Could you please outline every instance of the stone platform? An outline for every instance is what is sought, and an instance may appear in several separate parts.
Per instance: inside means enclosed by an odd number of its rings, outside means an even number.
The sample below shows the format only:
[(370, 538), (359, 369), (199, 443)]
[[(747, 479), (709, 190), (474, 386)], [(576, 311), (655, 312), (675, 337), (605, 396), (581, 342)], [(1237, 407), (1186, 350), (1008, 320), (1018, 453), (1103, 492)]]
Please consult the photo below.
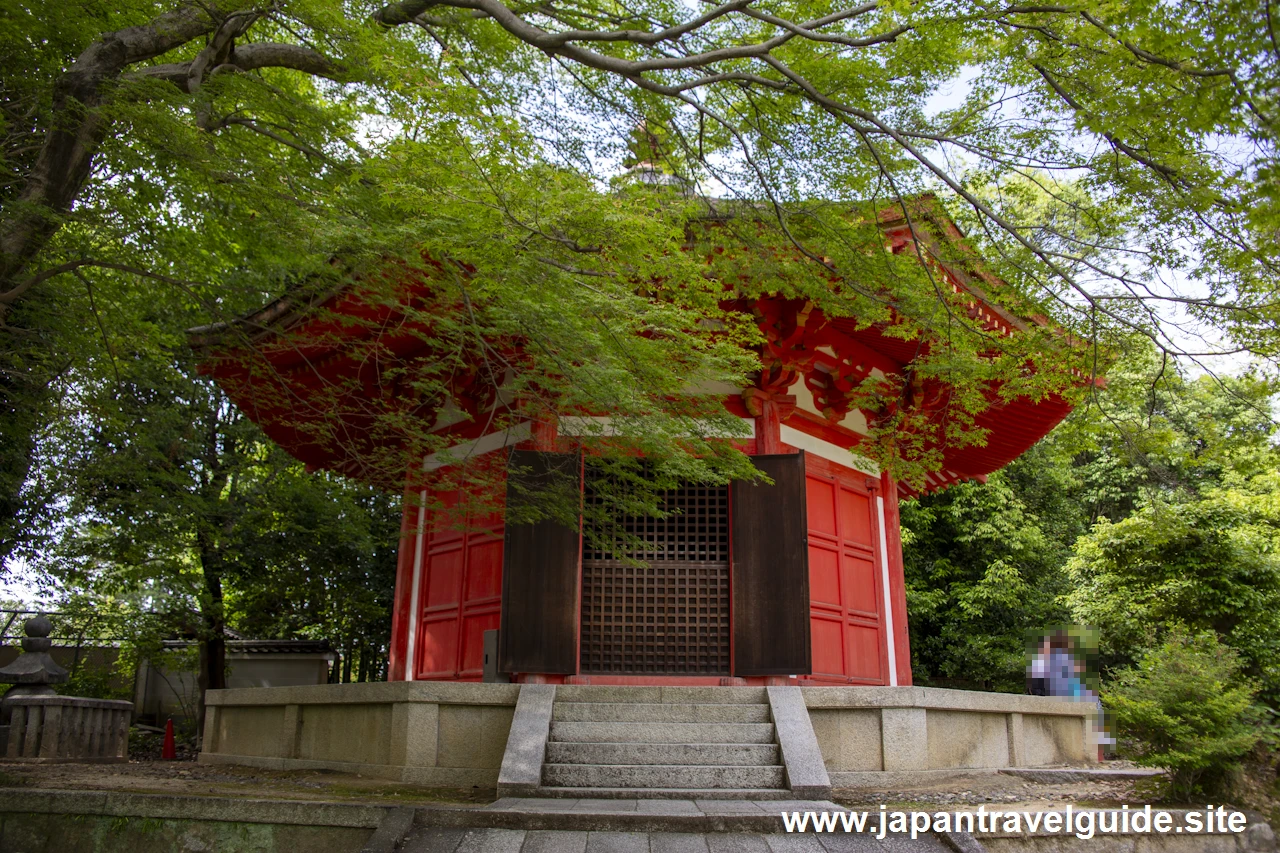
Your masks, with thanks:
[[(522, 685), (431, 682), (397, 682), (210, 691), (201, 763), (245, 765), (271, 769), (328, 769), (429, 786), (495, 788), (503, 763)], [(956, 772), (995, 772), (1004, 768), (1085, 764), (1094, 756), (1089, 736), (1092, 706), (1053, 698), (912, 687), (808, 687), (792, 688), (802, 700), (831, 787), (880, 787), (921, 782)], [(704, 756), (715, 755), (712, 722), (722, 728), (776, 723), (772, 706), (765, 721), (706, 718), (614, 719), (572, 720), (558, 720), (567, 736), (551, 756), (577, 756), (569, 765), (581, 758), (615, 753), (614, 761), (628, 761), (630, 779), (661, 777), (664, 757), (679, 750), (636, 750), (638, 740), (618, 738), (612, 730), (649, 733), (648, 742), (656, 745), (662, 732), (686, 733)], [(702, 714), (709, 705), (768, 705), (766, 687), (539, 686), (554, 690), (551, 702), (623, 706), (685, 706), (685, 711), (637, 711), (643, 714)], [(560, 786), (591, 789), (602, 771), (555, 770), (552, 777), (588, 782)], [(731, 771), (718, 775), (775, 786), (776, 773)], [(734, 742), (787, 748), (774, 737), (762, 743), (743, 727), (734, 731)], [(785, 767), (784, 756), (753, 758), (753, 767)], [(598, 727), (597, 732), (573, 731), (575, 724)], [(630, 747), (580, 746), (586, 744), (630, 743)]]

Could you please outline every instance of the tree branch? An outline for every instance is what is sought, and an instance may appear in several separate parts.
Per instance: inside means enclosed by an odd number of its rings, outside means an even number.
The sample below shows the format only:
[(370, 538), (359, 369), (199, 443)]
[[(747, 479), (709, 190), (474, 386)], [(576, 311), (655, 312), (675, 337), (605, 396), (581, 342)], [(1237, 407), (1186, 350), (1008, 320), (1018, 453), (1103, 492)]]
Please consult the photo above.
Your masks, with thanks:
[[(229, 73), (239, 73), (274, 67), (294, 70), (328, 79), (342, 80), (346, 72), (346, 68), (314, 50), (296, 45), (277, 43), (255, 43), (235, 47), (223, 61), (208, 71), (206, 77)], [(192, 69), (196, 65), (194, 61), (150, 66), (126, 75), (126, 79), (158, 79), (171, 83), (185, 93), (194, 93), (199, 87), (199, 81), (192, 89)]]

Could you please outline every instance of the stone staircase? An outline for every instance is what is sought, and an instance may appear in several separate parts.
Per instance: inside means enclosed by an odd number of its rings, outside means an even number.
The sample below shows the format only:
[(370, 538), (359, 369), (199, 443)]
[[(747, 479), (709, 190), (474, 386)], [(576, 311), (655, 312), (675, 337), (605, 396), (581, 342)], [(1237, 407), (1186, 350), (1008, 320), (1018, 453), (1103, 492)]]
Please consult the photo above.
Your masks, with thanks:
[(558, 689), (551, 711), (550, 727), (538, 796), (607, 798), (791, 799), (782, 754), (766, 688), (692, 687), (606, 687), (566, 686)]

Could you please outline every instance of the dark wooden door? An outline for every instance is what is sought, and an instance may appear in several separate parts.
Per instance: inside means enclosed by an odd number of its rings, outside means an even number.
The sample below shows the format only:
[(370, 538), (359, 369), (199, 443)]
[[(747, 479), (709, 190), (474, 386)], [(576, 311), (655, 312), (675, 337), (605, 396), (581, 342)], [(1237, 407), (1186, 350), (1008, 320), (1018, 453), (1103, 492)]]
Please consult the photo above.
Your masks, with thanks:
[(810, 674), (811, 656), (806, 497), (804, 453), (793, 454), (752, 457), (754, 464), (775, 482), (771, 485), (734, 482), (732, 489), (732, 606), (735, 676)]
[[(728, 675), (730, 664), (730, 622), (728, 489), (724, 487), (688, 487), (663, 493), (664, 509), (672, 514), (666, 518), (628, 517), (614, 519), (615, 526), (652, 547), (621, 550), (583, 548), (582, 673), (625, 674)], [(588, 481), (585, 500), (603, 506), (603, 498)]]
[(579, 530), (548, 519), (530, 523), (511, 523), (533, 501), (544, 500), (549, 489), (575, 493), (581, 480), (579, 456), (528, 451), (511, 451), (508, 464), (507, 513), (503, 557), (502, 602), (499, 643), (499, 668), (502, 672), (573, 674), (576, 670), (576, 640), (580, 539)]

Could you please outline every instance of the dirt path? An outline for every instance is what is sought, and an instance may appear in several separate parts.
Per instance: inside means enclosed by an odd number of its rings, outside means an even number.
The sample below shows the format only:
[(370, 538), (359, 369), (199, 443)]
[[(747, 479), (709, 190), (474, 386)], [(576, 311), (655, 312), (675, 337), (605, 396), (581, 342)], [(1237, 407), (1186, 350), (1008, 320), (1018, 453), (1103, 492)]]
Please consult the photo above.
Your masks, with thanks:
[(169, 761), (132, 760), (126, 764), (77, 764), (35, 765), (0, 763), (0, 788), (17, 787), (188, 795), (336, 801), (359, 801), (383, 804), (429, 805), (435, 803), (485, 805), (496, 799), (493, 789), (468, 790), (428, 788), (357, 775), (325, 771), (275, 771), (236, 766), (206, 766), (191, 760)]

